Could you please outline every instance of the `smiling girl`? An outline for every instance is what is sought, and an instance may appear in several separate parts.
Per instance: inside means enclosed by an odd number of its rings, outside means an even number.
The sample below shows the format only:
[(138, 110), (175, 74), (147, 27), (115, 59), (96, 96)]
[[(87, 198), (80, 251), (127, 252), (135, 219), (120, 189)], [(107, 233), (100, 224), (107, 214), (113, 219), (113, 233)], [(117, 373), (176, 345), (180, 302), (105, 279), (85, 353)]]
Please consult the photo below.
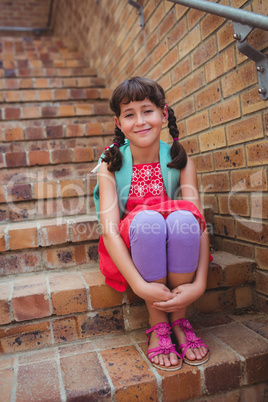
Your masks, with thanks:
[[(101, 157), (102, 162), (98, 172), (98, 181), (94, 193), (95, 204), (102, 231), (99, 247), (100, 267), (108, 285), (119, 291), (124, 291), (129, 284), (135, 294), (144, 299), (149, 313), (150, 329), (146, 331), (148, 339), (148, 358), (155, 367), (165, 370), (178, 370), (182, 365), (182, 360), (189, 364), (198, 365), (207, 361), (209, 357), (209, 349), (200, 338), (196, 337), (193, 328), (185, 317), (187, 307), (200, 297), (205, 292), (209, 257), (209, 241), (198, 191), (195, 167), (178, 140), (179, 135), (173, 110), (167, 106), (163, 89), (155, 82), (145, 78), (135, 77), (121, 83), (114, 91), (110, 101), (110, 106), (115, 115), (115, 133), (113, 144), (105, 149)], [(173, 142), (172, 147), (160, 140), (162, 126), (167, 121)], [(170, 340), (173, 331), (178, 347)], [(178, 200), (179, 192), (182, 199)]]

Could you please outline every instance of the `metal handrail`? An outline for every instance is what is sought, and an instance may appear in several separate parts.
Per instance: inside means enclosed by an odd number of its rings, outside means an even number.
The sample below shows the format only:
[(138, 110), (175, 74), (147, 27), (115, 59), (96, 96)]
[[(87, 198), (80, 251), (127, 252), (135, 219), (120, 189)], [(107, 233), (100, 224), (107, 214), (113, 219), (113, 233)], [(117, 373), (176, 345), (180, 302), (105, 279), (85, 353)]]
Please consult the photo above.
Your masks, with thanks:
[(263, 15), (247, 11), (248, 10), (239, 9), (203, 0), (168, 0), (168, 1), (189, 7), (190, 7), (212, 14), (232, 20), (235, 33), (234, 37), (237, 42), (238, 50), (256, 63), (259, 86), (259, 93), (262, 99), (268, 99), (268, 57), (263, 53), (251, 46), (246, 39), (250, 32), (256, 27), (264, 30), (268, 30), (268, 17)]
[(0, 26), (0, 31), (25, 32), (33, 32), (37, 35), (39, 35), (41, 32), (45, 32), (50, 31), (50, 27), (52, 16), (53, 4), (54, 0), (51, 0), (50, 5), (49, 13), (48, 18), (47, 27), (41, 28), (20, 27), (12, 27)]
[(260, 14), (241, 9), (234, 8), (229, 6), (222, 5), (220, 4), (202, 0), (168, 0), (168, 1), (189, 7), (193, 8), (213, 14), (235, 21), (252, 26), (265, 30), (268, 30), (268, 17)]

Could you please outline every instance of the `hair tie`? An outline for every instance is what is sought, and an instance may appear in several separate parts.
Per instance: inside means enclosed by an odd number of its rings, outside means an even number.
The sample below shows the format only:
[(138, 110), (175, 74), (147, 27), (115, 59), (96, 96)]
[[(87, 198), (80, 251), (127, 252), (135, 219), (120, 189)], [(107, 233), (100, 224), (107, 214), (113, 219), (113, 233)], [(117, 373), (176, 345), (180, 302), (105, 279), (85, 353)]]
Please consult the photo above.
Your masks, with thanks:
[(115, 145), (119, 147), (119, 144), (114, 142), (113, 145)]
[(178, 138), (173, 138), (173, 141), (180, 139)]

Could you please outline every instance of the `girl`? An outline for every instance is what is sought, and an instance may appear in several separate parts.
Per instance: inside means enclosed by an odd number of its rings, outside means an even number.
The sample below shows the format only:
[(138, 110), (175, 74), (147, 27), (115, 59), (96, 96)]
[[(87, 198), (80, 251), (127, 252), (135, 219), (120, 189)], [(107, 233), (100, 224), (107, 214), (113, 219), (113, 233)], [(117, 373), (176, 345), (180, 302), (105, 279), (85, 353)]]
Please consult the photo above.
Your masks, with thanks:
[[(135, 294), (144, 299), (148, 309), (151, 328), (147, 331), (148, 358), (158, 369), (175, 370), (180, 368), (183, 360), (189, 364), (196, 365), (204, 363), (209, 357), (209, 349), (200, 338), (196, 337), (190, 324), (185, 318), (186, 308), (201, 296), (205, 292), (209, 257), (209, 242), (197, 187), (197, 178), (193, 162), (187, 156), (178, 139), (179, 134), (173, 110), (165, 104), (165, 92), (156, 82), (144, 78), (136, 77), (121, 83), (114, 91), (110, 101), (110, 106), (115, 115), (115, 134), (113, 144), (102, 153), (97, 185), (94, 192), (95, 204), (102, 231), (99, 247), (100, 261), (100, 268), (106, 279), (106, 283), (119, 291), (124, 291), (130, 285)], [(166, 120), (173, 140), (172, 147), (160, 140), (162, 125)], [(171, 340), (172, 331), (178, 345), (178, 351)], [(177, 199), (181, 190), (182, 200)]]

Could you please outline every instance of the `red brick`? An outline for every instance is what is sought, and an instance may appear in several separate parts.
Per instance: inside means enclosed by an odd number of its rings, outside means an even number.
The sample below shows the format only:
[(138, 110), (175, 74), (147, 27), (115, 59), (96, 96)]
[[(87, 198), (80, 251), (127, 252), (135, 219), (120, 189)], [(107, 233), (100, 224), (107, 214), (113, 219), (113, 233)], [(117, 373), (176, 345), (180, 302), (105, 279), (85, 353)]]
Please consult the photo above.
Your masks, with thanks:
[[(200, 24), (202, 36), (202, 39), (204, 39), (210, 35), (213, 32), (225, 21), (224, 18), (212, 14), (208, 14), (201, 22)], [(223, 4), (224, 2), (220, 3)]]
[(69, 197), (80, 196), (84, 195), (83, 182), (83, 180), (63, 180), (65, 181), (60, 181), (61, 195), (63, 197)]
[(84, 216), (76, 220), (76, 222), (72, 223), (71, 228), (71, 233), (72, 241), (75, 242), (85, 241), (92, 240), (97, 240), (99, 236), (98, 231), (98, 226), (97, 221), (91, 220), (93, 221), (87, 220), (86, 221)]
[(36, 140), (43, 139), (44, 137), (43, 127), (29, 127), (25, 128), (25, 136), (27, 140)]
[(203, 90), (198, 92), (195, 96), (197, 110), (200, 110), (214, 104), (215, 103), (220, 101), (221, 97), (220, 84), (217, 82), (207, 87)]
[(239, 92), (239, 91), (243, 90), (251, 85), (255, 84), (257, 81), (257, 76), (255, 62), (251, 62), (230, 73), (223, 77), (221, 81), (223, 94), (224, 98), (228, 97)]
[(54, 198), (59, 196), (59, 193), (58, 186), (57, 182), (37, 182), (39, 183), (34, 183), (33, 189), (34, 191), (34, 197), (37, 199), (50, 198)]
[(233, 38), (234, 33), (234, 29), (233, 26), (232, 21), (227, 21), (229, 22), (225, 23), (223, 27), (218, 30), (217, 35), (217, 40), (219, 52), (225, 48), (233, 42), (234, 42), (234, 36)]
[(74, 106), (72, 105), (60, 105), (59, 108), (59, 116), (64, 117), (70, 116), (74, 116), (75, 114), (74, 110)]
[(83, 136), (84, 130), (83, 125), (81, 124), (74, 124), (72, 125), (67, 125), (66, 128), (66, 137), (79, 137)]
[(109, 286), (105, 284), (105, 279), (103, 275), (99, 271), (87, 272), (82, 275), (88, 285), (90, 290), (90, 299), (92, 308), (95, 309), (111, 307), (122, 304), (122, 298), (123, 294), (114, 290), (114, 289)]
[(52, 150), (51, 158), (52, 162), (50, 163), (63, 163), (72, 162), (72, 150), (70, 149), (54, 149), (56, 150)]
[(251, 216), (257, 218), (264, 219), (268, 219), (268, 198), (265, 194), (255, 195), (252, 194), (251, 199)]
[(47, 126), (46, 129), (46, 134), (48, 138), (62, 138), (64, 136), (63, 131), (63, 126)]
[(47, 151), (30, 151), (29, 154), (29, 165), (45, 165), (49, 164), (49, 152)]
[(191, 97), (186, 100), (181, 102), (180, 103), (178, 106), (174, 107), (174, 111), (176, 116), (179, 116), (180, 120), (184, 119), (185, 117), (189, 116), (194, 113), (195, 109), (194, 108), (194, 101), (193, 97)]
[(227, 172), (223, 172), (225, 173), (215, 173), (207, 174), (203, 175), (203, 178), (204, 192), (225, 192), (230, 190), (229, 180), (229, 176)]
[(44, 347), (51, 345), (51, 340), (50, 327), (49, 322), (38, 322), (40, 323), (27, 324), (14, 327), (6, 328), (0, 330), (0, 348), (3, 353), (11, 353)]
[(234, 49), (235, 48), (231, 47), (226, 49), (226, 50), (222, 52), (216, 57), (210, 61), (206, 63), (205, 68), (206, 72), (206, 76), (207, 82), (210, 82), (219, 77), (230, 70), (235, 67), (235, 54)]
[(74, 149), (74, 161), (77, 162), (88, 162), (93, 160), (94, 158), (94, 151), (92, 147), (82, 148), (77, 147), (75, 148)]
[(22, 108), (23, 110), (23, 117), (27, 119), (37, 118), (41, 117), (40, 110), (38, 106), (32, 106), (26, 107), (26, 106)]
[(207, 41), (202, 43), (202, 46), (198, 48), (194, 51), (192, 55), (193, 67), (197, 68), (204, 64), (209, 60), (211, 60), (214, 55), (216, 54), (217, 50), (216, 45), (216, 41), (215, 36), (210, 37)]
[(264, 137), (261, 115), (244, 119), (234, 124), (228, 125), (226, 129), (227, 131), (227, 136), (228, 144), (231, 145), (248, 141)]
[(30, 184), (15, 184), (11, 187), (12, 186), (7, 186), (7, 201), (15, 201), (30, 200), (33, 198), (32, 195), (32, 188)]
[(215, 169), (218, 170), (233, 169), (238, 168), (245, 167), (244, 147), (240, 147), (234, 148), (230, 149), (230, 148), (226, 151), (218, 151), (214, 152), (214, 155)]
[(55, 106), (43, 106), (41, 109), (42, 118), (43, 117), (53, 117), (57, 116), (58, 112), (58, 108)]
[[(83, 399), (93, 400), (99, 400), (101, 394), (101, 399), (106, 400), (110, 400), (111, 396), (111, 391), (108, 379), (107, 378), (100, 363), (96, 352), (86, 353), (77, 353), (64, 357), (62, 357), (60, 361), (63, 379), (66, 389), (66, 396), (68, 400), (77, 399), (77, 395), (81, 395)], [(87, 372), (87, 376), (83, 376), (85, 371)]]
[(201, 152), (209, 151), (210, 150), (224, 147), (226, 144), (225, 132), (223, 127), (219, 127), (212, 130), (208, 132), (200, 134), (199, 136), (200, 148)]
[(63, 315), (86, 311), (87, 309), (87, 298), (86, 289), (83, 283), (78, 274), (67, 274), (65, 275), (60, 275), (54, 276), (49, 278), (50, 287), (51, 291), (51, 297), (53, 309), (53, 314), (59, 315)]
[[(38, 247), (37, 228), (31, 224), (24, 224), (22, 225), (13, 225), (8, 229), (9, 241), (10, 249), (13, 250), (29, 248), (34, 248)], [(22, 235), (23, 232), (23, 237)]]
[(260, 247), (256, 246), (255, 249), (255, 258), (258, 265), (261, 269), (265, 269), (268, 270), (268, 251), (267, 247)]
[(197, 113), (193, 116), (189, 118), (186, 120), (186, 124), (187, 134), (190, 135), (194, 134), (198, 132), (204, 131), (205, 129), (209, 128), (209, 121), (208, 112), (206, 111), (198, 113)]
[(187, 25), (186, 18), (183, 18), (179, 23), (175, 24), (173, 24), (172, 29), (169, 33), (168, 37), (169, 41), (169, 47), (171, 48), (175, 45), (179, 43), (179, 42), (187, 33)]
[(22, 90), (20, 91), (22, 99), (25, 102), (30, 102), (35, 101), (37, 100), (36, 95), (36, 91), (34, 90)]
[(198, 137), (193, 137), (189, 138), (187, 137), (180, 141), (180, 142), (183, 146), (187, 154), (190, 155), (194, 154), (199, 153)]
[(8, 108), (8, 107), (4, 109), (4, 114), (5, 112), (4, 119), (7, 120), (15, 120), (20, 119), (21, 115), (21, 111), (20, 108)]
[(23, 129), (20, 127), (15, 127), (17, 128), (13, 128), (7, 129), (5, 131), (5, 141), (18, 141), (23, 140)]
[(247, 145), (246, 148), (247, 160), (248, 166), (253, 166), (262, 165), (264, 166), (268, 164), (268, 144), (267, 140), (263, 141), (252, 144)]
[(267, 181), (266, 170), (260, 168), (258, 169), (251, 169), (231, 172), (231, 185), (232, 191), (256, 191), (267, 190)]
[[(49, 359), (48, 361), (35, 362), (31, 364), (19, 365), (18, 370), (17, 376), (16, 399), (19, 400), (31, 400), (29, 399), (38, 400), (45, 400), (48, 396), (48, 383), (49, 385), (49, 398), (56, 401), (61, 399), (61, 393), (59, 373), (58, 364), (56, 360)], [(35, 381), (31, 381), (34, 377)], [(36, 380), (38, 384), (36, 387)]]
[[(6, 91), (5, 94), (5, 98), (6, 102), (20, 102), (20, 92), (18, 91)], [(2, 101), (3, 103), (3, 98)]]
[(70, 240), (68, 230), (68, 225), (65, 223), (59, 224), (58, 225), (56, 221), (52, 220), (53, 221), (47, 221), (41, 222), (39, 229), (40, 240), (43, 247), (65, 243), (66, 243)]
[(70, 267), (83, 264), (87, 262), (86, 258), (85, 249), (85, 245), (81, 245), (77, 246), (71, 246), (53, 249), (48, 249), (44, 250), (43, 257), (44, 263), (46, 267), (51, 268), (61, 268)]
[(211, 153), (207, 154), (204, 154), (191, 157), (194, 162), (196, 169), (197, 173), (213, 171), (213, 165), (212, 154)]
[(219, 206), (219, 210), (220, 214), (222, 214), (226, 215), (226, 214), (234, 216), (235, 215), (246, 216), (250, 216), (249, 199), (247, 195), (229, 194), (231, 195), (219, 195), (218, 198)]
[(267, 245), (268, 241), (268, 223), (263, 221), (259, 221), (245, 220), (239, 219), (236, 224), (237, 236), (238, 239), (256, 243), (263, 245)]
[(9, 298), (11, 293), (12, 285), (10, 282), (4, 282), (0, 284), (0, 323), (1, 325), (10, 323), (11, 321), (11, 316), (9, 304)]
[(241, 102), (243, 115), (248, 115), (246, 114), (252, 113), (259, 110), (266, 109), (268, 104), (268, 100), (263, 100), (258, 92), (258, 86), (253, 86), (255, 87), (243, 93), (239, 96), (241, 97)]
[(0, 374), (0, 381), (1, 397), (3, 400), (8, 401), (12, 399), (11, 395), (12, 393), (12, 388), (13, 384), (14, 370), (12, 366), (10, 367), (8, 367), (1, 369)]
[[(157, 394), (157, 384), (156, 379), (149, 367), (145, 365), (140, 354), (134, 346), (126, 346), (128, 347), (113, 348), (106, 350), (100, 352), (106, 368), (115, 388), (115, 396), (117, 400), (130, 400), (134, 394), (137, 399), (149, 400), (152, 396)], [(130, 366), (127, 362), (134, 361), (136, 363)], [(122, 355), (124, 355), (126, 359), (122, 361)]]
[[(245, 372), (247, 384), (252, 384), (267, 380), (268, 367), (267, 365), (268, 361), (267, 356), (267, 346), (264, 339), (263, 341), (260, 337), (256, 337), (252, 331), (245, 327), (241, 326), (241, 324), (236, 323), (231, 325), (218, 327), (211, 330), (214, 335), (234, 350), (241, 356), (242, 356), (245, 362)], [(238, 330), (241, 336), (237, 337), (237, 332)], [(244, 342), (240, 342), (242, 338)]]
[(234, 238), (235, 236), (235, 228), (234, 219), (230, 217), (226, 217), (216, 216), (214, 218), (214, 230), (215, 234)]
[(164, 73), (171, 69), (178, 61), (178, 53), (177, 48), (175, 48), (167, 54), (163, 59), (161, 63), (163, 72)]
[[(114, 123), (104, 123), (103, 126), (103, 130), (105, 131), (102, 131), (102, 125), (99, 123), (92, 124), (88, 123), (85, 128), (85, 136), (97, 135), (113, 133), (114, 131)], [(68, 125), (66, 128), (66, 136), (69, 136), (67, 135), (68, 131)]]
[(233, 120), (241, 116), (240, 108), (239, 99), (240, 98), (236, 97), (224, 102), (211, 108), (210, 112), (211, 120), (211, 125), (213, 126), (225, 123), (226, 122)]
[(20, 321), (31, 320), (38, 318), (42, 318), (51, 315), (47, 290), (46, 280), (44, 276), (34, 276), (32, 277), (22, 278), (15, 280), (14, 285), (12, 297), (12, 301), (14, 317), (16, 321)]
[(9, 167), (14, 167), (27, 166), (26, 153), (24, 152), (9, 152), (11, 153), (6, 153), (6, 166)]
[(181, 60), (184, 57), (194, 49), (200, 44), (201, 40), (200, 30), (198, 26), (191, 31), (180, 41), (179, 46), (179, 54)]

